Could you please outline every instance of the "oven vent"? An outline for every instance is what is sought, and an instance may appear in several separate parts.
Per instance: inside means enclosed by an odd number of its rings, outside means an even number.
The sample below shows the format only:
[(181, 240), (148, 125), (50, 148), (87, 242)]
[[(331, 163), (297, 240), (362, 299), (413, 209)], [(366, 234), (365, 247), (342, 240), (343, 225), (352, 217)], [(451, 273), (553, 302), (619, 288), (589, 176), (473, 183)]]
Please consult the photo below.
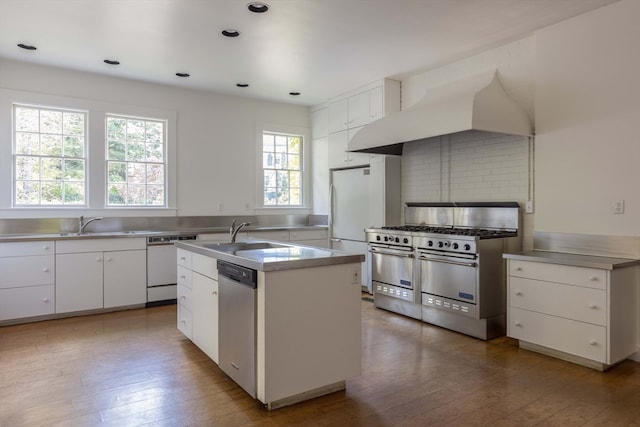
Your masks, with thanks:
[(348, 144), (348, 151), (383, 154), (402, 155), (403, 143), (420, 140), (428, 138), (471, 131), (481, 131), (493, 133), (528, 136), (533, 136), (533, 125), (526, 111), (506, 93), (500, 81), (496, 70), (429, 90), (421, 100), (407, 109), (391, 114), (365, 126), (356, 133)]

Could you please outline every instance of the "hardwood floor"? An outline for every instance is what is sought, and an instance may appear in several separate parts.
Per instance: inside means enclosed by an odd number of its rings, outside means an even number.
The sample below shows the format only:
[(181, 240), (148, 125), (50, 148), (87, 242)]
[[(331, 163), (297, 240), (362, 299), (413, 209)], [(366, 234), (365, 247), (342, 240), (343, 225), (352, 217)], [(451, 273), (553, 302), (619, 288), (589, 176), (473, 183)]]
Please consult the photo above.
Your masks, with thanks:
[(512, 426), (603, 426), (640, 425), (640, 362), (626, 361), (603, 373), (520, 349), (512, 339), (501, 338), (485, 342), (377, 309), (365, 298), (362, 303), (363, 325), (362, 335), (363, 363), (362, 375), (347, 382), (347, 390), (270, 412), (260, 406), (222, 373), (199, 349), (176, 330), (176, 306), (167, 306), (5, 327), (0, 328), (0, 426), (279, 426), (447, 426), (470, 425)]

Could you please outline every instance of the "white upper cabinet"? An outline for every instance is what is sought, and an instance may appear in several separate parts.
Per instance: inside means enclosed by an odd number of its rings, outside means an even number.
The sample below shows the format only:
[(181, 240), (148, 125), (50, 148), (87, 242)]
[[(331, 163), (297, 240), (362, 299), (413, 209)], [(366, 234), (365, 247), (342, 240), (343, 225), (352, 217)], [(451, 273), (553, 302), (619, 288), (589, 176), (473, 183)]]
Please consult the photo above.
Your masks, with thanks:
[(333, 133), (348, 129), (349, 117), (348, 102), (348, 98), (338, 100), (330, 103), (328, 109), (328, 129), (329, 133)]

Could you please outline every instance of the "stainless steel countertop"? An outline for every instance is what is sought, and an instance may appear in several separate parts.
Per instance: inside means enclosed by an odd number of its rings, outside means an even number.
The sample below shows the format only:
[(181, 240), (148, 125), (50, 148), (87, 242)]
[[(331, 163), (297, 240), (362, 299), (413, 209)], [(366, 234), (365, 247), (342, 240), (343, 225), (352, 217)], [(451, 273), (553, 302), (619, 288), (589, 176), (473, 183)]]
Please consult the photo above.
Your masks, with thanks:
[(556, 264), (571, 266), (601, 269), (610, 270), (632, 266), (636, 265), (640, 265), (640, 259), (631, 259), (584, 255), (546, 251), (534, 250), (520, 253), (507, 253), (503, 254), (503, 258), (516, 260), (545, 263)]
[[(0, 234), (0, 242), (36, 241), (51, 240), (85, 239), (90, 238), (140, 237), (171, 235), (187, 235), (198, 234), (229, 233), (229, 227), (210, 227), (208, 228), (201, 228), (174, 230), (159, 230), (123, 231), (87, 232), (81, 234), (65, 232), (53, 233), (31, 233), (9, 234)], [(329, 227), (322, 225), (310, 225), (308, 226), (268, 226), (244, 227), (241, 231), (268, 231), (285, 230), (289, 231), (296, 230), (325, 230)]]
[[(332, 265), (364, 262), (365, 254), (355, 254), (329, 249), (305, 246), (283, 242), (274, 242), (284, 247), (264, 249), (243, 250), (241, 256), (213, 249), (217, 243), (205, 241), (197, 242), (177, 241), (175, 245), (180, 248), (247, 267), (259, 271), (274, 271)], [(264, 240), (249, 240), (249, 242), (269, 242)]]

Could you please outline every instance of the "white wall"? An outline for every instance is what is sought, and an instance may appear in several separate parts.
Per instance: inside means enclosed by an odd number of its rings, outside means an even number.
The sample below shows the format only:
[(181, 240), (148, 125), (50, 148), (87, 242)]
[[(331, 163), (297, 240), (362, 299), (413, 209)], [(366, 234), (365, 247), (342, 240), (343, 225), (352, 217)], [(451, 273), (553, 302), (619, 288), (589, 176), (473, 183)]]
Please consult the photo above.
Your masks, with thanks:
[[(0, 64), (0, 88), (99, 101), (104, 103), (123, 104), (176, 111), (177, 119), (177, 191), (177, 211), (166, 211), (161, 214), (174, 215), (212, 215), (253, 214), (256, 199), (255, 182), (256, 159), (255, 123), (262, 122), (309, 128), (309, 108), (286, 104), (268, 102), (172, 87), (36, 65), (1, 59)], [(11, 196), (4, 189), (0, 193), (0, 217), (16, 217), (16, 211), (9, 210)], [(69, 211), (39, 210), (38, 216), (70, 216)], [(0, 120), (0, 126), (10, 126), (11, 118), (2, 116)], [(6, 138), (7, 132), (2, 132), (1, 145), (11, 145), (11, 140)], [(294, 213), (310, 213), (310, 209)], [(219, 203), (223, 206), (223, 211), (218, 210)], [(2, 180), (7, 179), (7, 174), (2, 174)], [(116, 211), (108, 210), (107, 215)]]
[[(640, 2), (636, 0), (622, 1), (544, 29), (537, 33), (536, 136), (536, 188), (537, 210), (535, 228), (539, 231), (640, 236), (640, 54), (638, 48), (640, 37)], [(613, 214), (611, 209), (612, 202), (624, 200), (625, 214)]]

